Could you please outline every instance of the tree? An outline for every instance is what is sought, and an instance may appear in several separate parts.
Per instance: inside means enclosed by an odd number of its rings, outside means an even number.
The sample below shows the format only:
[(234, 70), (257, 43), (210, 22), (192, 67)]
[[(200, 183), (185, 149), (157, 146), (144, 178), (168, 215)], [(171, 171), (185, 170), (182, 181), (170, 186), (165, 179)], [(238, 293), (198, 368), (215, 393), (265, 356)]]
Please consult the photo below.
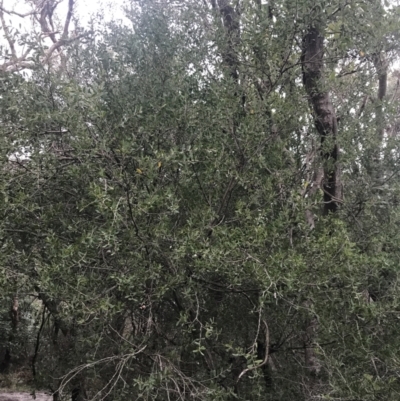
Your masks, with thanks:
[[(63, 69), (47, 68), (39, 56), (29, 77), (11, 71), (2, 75), (1, 100), (2, 143), (1, 212), (3, 294), (31, 294), (38, 319), (31, 359), (36, 386), (49, 386), (59, 400), (69, 391), (73, 400), (96, 399), (303, 400), (319, 399), (356, 400), (396, 400), (399, 389), (398, 317), (398, 198), (397, 87), (389, 68), (398, 55), (398, 8), (386, 9), (378, 0), (315, 3), (274, 0), (268, 3), (247, 1), (169, 2), (150, 0), (131, 2), (126, 10), (134, 29), (113, 22), (85, 42), (65, 43)], [(25, 161), (17, 157), (22, 148), (30, 153)], [(18, 331), (27, 332), (28, 324), (20, 322)]]
[[(1, 26), (7, 45), (3, 45), (0, 49), (3, 60), (0, 66), (0, 71), (12, 72), (36, 68), (38, 63), (48, 66), (56, 64), (60, 65), (65, 65), (66, 61), (62, 49), (65, 46), (71, 43), (87, 36), (88, 34), (80, 31), (79, 27), (75, 26), (75, 30), (70, 33), (70, 27), (74, 12), (74, 0), (68, 0), (68, 8), (63, 24), (56, 15), (56, 9), (62, 1), (52, 0), (34, 0), (24, 2), (31, 8), (25, 13), (18, 12), (13, 9), (7, 9), (3, 6), (4, 0), (0, 4), (0, 18)], [(26, 34), (22, 33), (15, 27), (11, 25), (13, 21), (7, 22), (6, 17), (18, 18), (26, 21), (29, 17), (32, 22), (32, 29), (35, 34), (33, 38)], [(14, 19), (13, 23), (21, 29), (21, 20), (17, 24)]]

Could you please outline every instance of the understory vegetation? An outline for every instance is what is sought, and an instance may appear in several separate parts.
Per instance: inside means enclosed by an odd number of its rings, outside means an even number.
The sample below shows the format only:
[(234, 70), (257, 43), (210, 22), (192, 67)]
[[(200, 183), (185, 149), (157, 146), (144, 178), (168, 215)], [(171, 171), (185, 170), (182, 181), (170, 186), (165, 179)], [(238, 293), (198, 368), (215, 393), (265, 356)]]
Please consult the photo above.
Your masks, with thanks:
[(213, 401), (236, 400), (289, 401), (293, 400), (396, 401), (400, 398), (400, 202), (399, 27), (400, 7), (382, 0), (335, 0), (315, 2), (310, 0), (132, 0), (124, 5), (124, 20), (107, 22), (97, 15), (86, 28), (80, 25), (73, 0), (68, 0), (68, 15), (57, 14), (56, 0), (27, 2), (33, 8), (23, 20), (34, 22), (27, 34), (17, 27), (21, 14), (0, 1), (2, 46), (0, 52), (0, 372), (4, 378), (16, 376), (33, 388), (52, 391), (54, 401), (185, 400)]

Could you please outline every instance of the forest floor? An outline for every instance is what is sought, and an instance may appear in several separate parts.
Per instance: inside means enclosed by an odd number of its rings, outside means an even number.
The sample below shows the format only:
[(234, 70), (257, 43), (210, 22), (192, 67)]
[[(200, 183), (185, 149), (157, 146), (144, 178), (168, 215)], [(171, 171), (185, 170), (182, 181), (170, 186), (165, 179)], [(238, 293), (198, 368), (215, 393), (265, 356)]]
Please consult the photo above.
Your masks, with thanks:
[[(32, 396), (29, 392), (10, 392), (6, 393), (0, 392), (0, 401), (31, 401), (35, 399)], [(42, 393), (36, 393), (36, 401), (50, 401), (52, 400), (52, 396), (41, 392)]]

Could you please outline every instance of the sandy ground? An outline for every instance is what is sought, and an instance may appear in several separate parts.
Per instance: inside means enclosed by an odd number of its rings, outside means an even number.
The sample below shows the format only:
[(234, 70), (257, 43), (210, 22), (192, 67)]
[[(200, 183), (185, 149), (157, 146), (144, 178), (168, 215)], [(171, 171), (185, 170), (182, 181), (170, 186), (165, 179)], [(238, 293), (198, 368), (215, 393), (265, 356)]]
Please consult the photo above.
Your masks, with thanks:
[[(0, 391), (0, 401), (32, 401), (34, 400), (31, 394), (29, 393), (18, 392), (8, 393), (1, 393)], [(36, 393), (36, 401), (52, 401), (52, 396), (49, 395), (44, 393)]]

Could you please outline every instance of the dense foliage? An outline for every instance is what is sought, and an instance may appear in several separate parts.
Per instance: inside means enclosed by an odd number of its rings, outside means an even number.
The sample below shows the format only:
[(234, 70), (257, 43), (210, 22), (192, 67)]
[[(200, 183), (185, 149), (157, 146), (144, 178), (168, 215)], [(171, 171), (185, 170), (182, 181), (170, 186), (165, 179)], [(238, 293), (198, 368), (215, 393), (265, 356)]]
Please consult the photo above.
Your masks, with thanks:
[(0, 287), (3, 294), (0, 335), (3, 370), (29, 363), (35, 386), (53, 390), (55, 401), (72, 393), (72, 400), (318, 400), (398, 400), (400, 391), (399, 300), (400, 215), (398, 89), (397, 72), (391, 67), (399, 51), (399, 10), (377, 0), (295, 1), (186, 1), (149, 0), (132, 2), (125, 10), (131, 24), (114, 23), (102, 26), (83, 42), (70, 42), (60, 66), (40, 63), (40, 47), (36, 65), (29, 74), (4, 71), (0, 77), (1, 160), (0, 193)]

